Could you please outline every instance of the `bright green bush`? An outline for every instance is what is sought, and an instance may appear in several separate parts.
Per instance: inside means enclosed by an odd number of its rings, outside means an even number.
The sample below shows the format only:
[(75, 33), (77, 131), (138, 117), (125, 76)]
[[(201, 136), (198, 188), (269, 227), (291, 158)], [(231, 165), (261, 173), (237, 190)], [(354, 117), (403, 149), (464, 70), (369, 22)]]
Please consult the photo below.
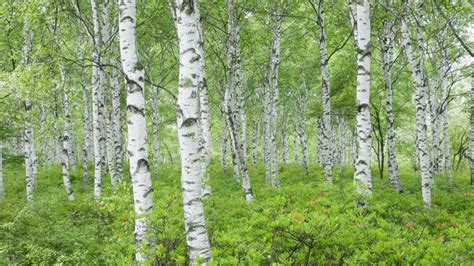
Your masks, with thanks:
[[(473, 200), (474, 194), (468, 183), (468, 174), (456, 174), (457, 186), (449, 187), (444, 176), (437, 176), (433, 194), (433, 210), (429, 211), (422, 208), (418, 176), (407, 170), (401, 171), (404, 193), (398, 194), (389, 189), (386, 181), (374, 177), (374, 194), (368, 200), (368, 208), (364, 210), (356, 209), (354, 203), (357, 197), (352, 190), (352, 172), (350, 168), (344, 169), (333, 186), (324, 184), (321, 168), (311, 168), (311, 176), (306, 177), (301, 166), (291, 165), (281, 171), (281, 189), (275, 189), (264, 185), (262, 167), (250, 168), (251, 178), (256, 200), (251, 203), (245, 201), (240, 187), (233, 179), (231, 172), (224, 174), (217, 165), (211, 168), (213, 195), (205, 201), (206, 216), (212, 248), (213, 265), (258, 264), (390, 264), (419, 264), (423, 265), (468, 264), (474, 260)], [(77, 199), (73, 204), (67, 201), (62, 185), (59, 167), (42, 171), (38, 179), (38, 186), (35, 192), (35, 203), (31, 206), (25, 206), (22, 172), (6, 167), (7, 201), (0, 204), (0, 264), (131, 264), (135, 247), (133, 237), (133, 225), (134, 213), (130, 182), (123, 182), (115, 192), (106, 183), (103, 200), (97, 204), (93, 201), (91, 188), (83, 187), (80, 171), (72, 175)], [(176, 166), (164, 165), (153, 175), (155, 206), (150, 216), (151, 234), (155, 239), (154, 248), (150, 251), (155, 262), (163, 264), (187, 264), (186, 248), (180, 190), (180, 176)]]

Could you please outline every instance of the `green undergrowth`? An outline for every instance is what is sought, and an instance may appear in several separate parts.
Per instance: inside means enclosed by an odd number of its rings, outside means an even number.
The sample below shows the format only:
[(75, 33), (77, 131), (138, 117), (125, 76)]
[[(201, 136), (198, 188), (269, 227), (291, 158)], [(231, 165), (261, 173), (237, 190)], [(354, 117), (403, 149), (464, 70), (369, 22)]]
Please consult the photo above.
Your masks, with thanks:
[[(473, 198), (474, 190), (469, 186), (468, 173), (456, 173), (454, 187), (449, 187), (443, 175), (435, 176), (432, 211), (426, 210), (421, 203), (419, 176), (406, 168), (401, 171), (404, 193), (398, 194), (389, 189), (386, 179), (382, 180), (374, 172), (374, 193), (367, 201), (367, 209), (354, 208), (357, 197), (352, 190), (352, 169), (344, 167), (332, 186), (325, 184), (321, 168), (312, 166), (309, 177), (304, 176), (304, 169), (298, 165), (291, 165), (281, 170), (281, 189), (272, 188), (264, 184), (262, 166), (249, 166), (255, 201), (250, 203), (245, 201), (238, 183), (233, 179), (231, 168), (225, 175), (216, 163), (210, 170), (213, 194), (205, 203), (207, 225), (212, 248), (213, 264), (219, 265), (248, 264), (303, 264), (307, 265), (326, 264), (418, 264), (422, 265), (469, 264), (474, 262)], [(82, 175), (79, 169), (72, 174), (76, 198), (75, 202), (67, 202), (59, 167), (40, 170), (35, 191), (35, 202), (29, 206), (25, 203), (24, 175), (21, 164), (7, 164), (4, 170), (7, 199), (0, 206), (0, 264), (131, 264), (135, 250), (133, 239), (133, 202), (130, 182), (126, 181), (115, 192), (110, 188), (108, 176), (104, 180), (103, 200), (97, 204), (92, 197), (92, 186), (87, 187), (82, 184)], [(153, 174), (155, 207), (150, 216), (151, 235), (155, 238), (155, 248), (147, 251), (155, 263), (168, 264), (188, 264), (181, 201), (179, 167), (175, 165), (163, 165)]]

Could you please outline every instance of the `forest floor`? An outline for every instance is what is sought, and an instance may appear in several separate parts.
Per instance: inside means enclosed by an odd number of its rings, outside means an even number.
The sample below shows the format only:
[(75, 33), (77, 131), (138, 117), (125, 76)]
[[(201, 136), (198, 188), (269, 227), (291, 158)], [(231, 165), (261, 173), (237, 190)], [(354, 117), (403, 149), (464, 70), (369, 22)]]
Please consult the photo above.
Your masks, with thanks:
[[(354, 208), (355, 195), (352, 188), (352, 171), (350, 167), (344, 168), (332, 186), (325, 185), (320, 167), (312, 166), (309, 177), (305, 176), (303, 166), (291, 165), (281, 170), (281, 189), (274, 189), (264, 184), (262, 167), (249, 167), (255, 201), (247, 204), (239, 185), (233, 180), (231, 168), (225, 175), (218, 164), (213, 164), (210, 171), (213, 195), (205, 201), (206, 219), (212, 248), (213, 264), (270, 264), (274, 262), (284, 264), (365, 264), (369, 263), (404, 264), (474, 264), (474, 189), (470, 186), (467, 172), (455, 173), (456, 186), (449, 187), (444, 176), (436, 176), (433, 191), (433, 209), (429, 211), (422, 207), (419, 176), (406, 168), (401, 171), (404, 192), (398, 195), (389, 188), (386, 179), (382, 180), (374, 172), (374, 194), (368, 201), (368, 208), (364, 210)], [(41, 170), (37, 179), (33, 205), (26, 206), (23, 168), (20, 164), (6, 163), (4, 172), (7, 200), (0, 204), (0, 264), (130, 264), (134, 252), (133, 231), (133, 205), (130, 182), (126, 181), (113, 193), (108, 177), (104, 181), (102, 202), (96, 203), (92, 197), (92, 186), (84, 186), (80, 169), (71, 174), (76, 198), (74, 202), (67, 202), (59, 166)], [(157, 241), (151, 257), (164, 264), (187, 264), (186, 247), (182, 214), (179, 167), (175, 165), (163, 165), (153, 176), (155, 206), (151, 216), (152, 234)], [(94, 176), (91, 168), (89, 174)]]

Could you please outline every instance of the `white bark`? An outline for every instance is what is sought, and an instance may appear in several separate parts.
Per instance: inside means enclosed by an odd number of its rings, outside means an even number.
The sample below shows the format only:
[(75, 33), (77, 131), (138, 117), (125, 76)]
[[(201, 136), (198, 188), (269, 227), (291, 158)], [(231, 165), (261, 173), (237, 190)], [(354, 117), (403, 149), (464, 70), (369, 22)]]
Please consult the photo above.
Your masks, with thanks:
[[(29, 203), (33, 202), (33, 193), (37, 170), (36, 154), (34, 142), (34, 129), (33, 125), (31, 121), (33, 114), (31, 114), (32, 110), (32, 102), (28, 99), (24, 100), (25, 112), (25, 126), (23, 138), (23, 143), (25, 162), (26, 188), (26, 196)], [(23, 64), (26, 68), (31, 62), (31, 53), (33, 45), (33, 32), (29, 24), (30, 22), (28, 16), (25, 16), (24, 28), (23, 29), (24, 35), (23, 60)]]
[(284, 122), (281, 129), (282, 143), (282, 160), (285, 166), (288, 166), (289, 147), (288, 124), (288, 116), (286, 115)]
[[(440, 107), (441, 118), (442, 122), (443, 136), (442, 148), (440, 142), (440, 148), (445, 151), (438, 154), (444, 161), (444, 165), (445, 172), (447, 176), (449, 184), (452, 185), (454, 182), (451, 165), (450, 157), (450, 151), (449, 136), (448, 127), (449, 123), (448, 118), (448, 105), (447, 107), (448, 99), (448, 65), (447, 52), (444, 46), (441, 52), (441, 65), (440, 69), (441, 85), (441, 94), (442, 103)], [(443, 160), (439, 164), (440, 168), (443, 164)], [(471, 135), (473, 132), (471, 128)]]
[[(469, 150), (470, 160), (471, 182), (471, 186), (474, 186), (474, 161), (473, 157), (474, 147), (474, 73), (471, 73), (471, 89), (470, 110), (470, 122), (471, 126), (470, 133), (470, 137)], [(445, 120), (446, 125), (444, 134), (445, 140), (445, 153), (448, 151), (449, 152), (449, 148), (449, 144), (447, 144), (446, 140), (448, 136), (447, 131), (447, 118)], [(445, 154), (446, 159), (446, 161), (449, 161), (449, 154), (448, 152), (448, 155)], [(447, 165), (445, 169), (448, 169)], [(447, 111), (446, 113), (445, 111), (446, 115), (447, 116)]]
[(298, 149), (299, 151), (298, 144), (298, 140), (299, 136), (298, 135), (297, 123), (296, 121), (292, 124), (294, 124), (294, 130), (293, 147), (293, 151), (294, 163), (301, 163), (299, 162)]
[[(134, 206), (136, 215), (134, 232), (136, 244), (140, 248), (152, 241), (147, 235), (149, 229), (147, 215), (153, 207), (153, 193), (150, 169), (148, 159), (148, 152), (145, 109), (144, 69), (139, 61), (136, 40), (136, 5), (135, 0), (131, 0), (126, 2), (120, 0), (119, 7), (119, 30), (121, 62), (126, 81), (127, 95), (128, 153), (129, 157), (130, 173), (133, 190)], [(141, 251), (136, 251), (135, 258), (139, 263), (144, 263), (148, 256)]]
[(92, 68), (92, 78), (91, 82), (92, 92), (92, 110), (94, 157), (94, 163), (95, 167), (94, 176), (94, 197), (97, 201), (101, 199), (103, 173), (104, 173), (105, 156), (105, 151), (103, 150), (105, 139), (104, 137), (103, 126), (104, 97), (102, 85), (103, 81), (103, 71), (100, 66), (101, 58), (100, 53), (102, 39), (101, 38), (99, 25), (98, 10), (96, 0), (91, 0), (93, 27), (94, 38), (93, 40), (94, 46), (92, 56), (93, 63)]
[(278, 175), (279, 171), (278, 162), (278, 146), (277, 137), (279, 118), (279, 86), (278, 82), (280, 58), (281, 29), (282, 20), (282, 16), (278, 14), (272, 14), (272, 44), (270, 60), (270, 69), (271, 73), (270, 78), (270, 88), (272, 100), (271, 109), (271, 156), (271, 185), (278, 188), (280, 183)]
[(331, 114), (330, 97), (330, 84), (329, 61), (324, 21), (324, 15), (323, 0), (319, 0), (318, 3), (317, 23), (319, 27), (320, 35), (319, 34), (320, 57), (320, 64), (322, 75), (322, 93), (323, 113), (321, 126), (321, 130), (319, 136), (321, 139), (322, 147), (322, 157), (326, 182), (330, 184), (333, 182), (332, 168), (333, 166), (330, 145), (331, 147), (331, 137), (333, 133), (331, 131), (331, 119), (330, 112)]
[(85, 73), (83, 65), (84, 65), (84, 54), (83, 50), (81, 46), (81, 35), (79, 34), (77, 43), (78, 47), (78, 55), (81, 65), (80, 75), (81, 81), (81, 86), (83, 106), (83, 147), (82, 151), (83, 155), (83, 182), (86, 187), (90, 186), (89, 185), (88, 162), (90, 156), (91, 146), (90, 136), (91, 128), (90, 105), (89, 97), (90, 97), (88, 88), (86, 84)]
[(116, 189), (118, 178), (116, 174), (116, 166), (114, 158), (114, 153), (113, 128), (113, 124), (111, 114), (110, 112), (106, 112), (105, 116), (106, 116), (106, 149), (107, 161), (109, 172), (111, 183), (113, 189)]
[[(222, 137), (221, 141), (221, 161), (223, 172), (226, 173), (227, 169), (227, 156), (228, 136), (227, 131), (228, 133), (227, 122), (227, 113), (226, 108), (227, 110), (226, 97), (226, 92), (225, 88), (223, 92), (224, 96), (223, 98), (222, 96), (221, 107), (221, 133)], [(222, 92), (222, 81), (218, 79), (218, 87)]]
[(211, 159), (211, 136), (210, 115), (208, 95), (208, 90), (205, 69), (205, 60), (204, 47), (205, 37), (199, 9), (197, 5), (197, 1), (194, 2), (197, 21), (196, 23), (198, 36), (199, 37), (198, 42), (197, 50), (199, 66), (198, 77), (199, 75), (199, 94), (200, 104), (201, 144), (201, 165), (202, 189), (203, 197), (208, 197), (211, 193), (209, 170), (209, 167)]
[(426, 81), (424, 77), (424, 69), (422, 68), (421, 51), (416, 55), (414, 53), (406, 19), (408, 18), (405, 15), (402, 19), (401, 31), (402, 33), (402, 39), (408, 61), (412, 71), (412, 78), (415, 89), (416, 119), (416, 125), (417, 145), (419, 153), (421, 173), (422, 198), (426, 207), (431, 208), (431, 187), (430, 162), (429, 152), (426, 134), (426, 92), (427, 88)]
[(370, 13), (368, 0), (357, 1), (356, 9), (357, 27), (357, 40), (356, 44), (357, 50), (357, 85), (356, 100), (357, 110), (356, 121), (359, 152), (355, 164), (354, 182), (356, 187), (356, 191), (364, 195), (372, 194), (372, 179), (370, 166), (371, 154), (371, 119), (369, 110), (370, 102), (370, 70), (371, 44), (370, 40), (371, 36), (370, 17)]
[(152, 109), (152, 121), (153, 143), (153, 165), (155, 169), (158, 169), (159, 161), (160, 150), (159, 135), (159, 129), (158, 112), (159, 96), (160, 90), (158, 89), (155, 91), (157, 92), (153, 94), (151, 101)]
[[(391, 71), (393, 64), (393, 44), (395, 40), (395, 34), (393, 29), (394, 25), (391, 20), (386, 20), (383, 24), (384, 33), (383, 38), (381, 52), (382, 50), (382, 61), (384, 77), (384, 81), (386, 92), (386, 107), (385, 105), (387, 124), (387, 133), (388, 169), (389, 174), (388, 178), (391, 186), (398, 192), (402, 191), (396, 153), (396, 138), (394, 128), (393, 98)], [(389, 0), (389, 4), (393, 4), (393, 0)]]
[(204, 214), (204, 209), (202, 201), (201, 182), (200, 126), (200, 120), (201, 114), (200, 110), (199, 87), (199, 59), (200, 55), (197, 51), (199, 43), (197, 6), (191, 0), (176, 0), (176, 21), (179, 44), (180, 63), (179, 78), (179, 90), (177, 103), (178, 129), (178, 136), (180, 147), (182, 165), (181, 170), (182, 175), (181, 179), (186, 237), (191, 264), (197, 265), (199, 259), (205, 263), (211, 259), (210, 245), (208, 237)]
[[(257, 121), (254, 116), (252, 119), (252, 162), (255, 167), (257, 163), (257, 157), (258, 157), (257, 153), (258, 139), (258, 125)], [(288, 148), (288, 144), (287, 142), (287, 146)], [(289, 159), (287, 158), (286, 158), (287, 160)], [(287, 141), (288, 143), (288, 138)], [(288, 155), (287, 156), (288, 158)]]
[(240, 54), (240, 43), (239, 30), (237, 25), (234, 2), (233, 0), (227, 0), (227, 9), (229, 17), (228, 22), (228, 29), (229, 35), (228, 39), (227, 64), (227, 96), (229, 99), (227, 107), (229, 127), (231, 136), (235, 145), (234, 149), (239, 166), (241, 177), (241, 184), (247, 201), (253, 200), (253, 195), (247, 166), (246, 157), (245, 144), (242, 127), (243, 123), (242, 119), (241, 90), (242, 82), (241, 77)]

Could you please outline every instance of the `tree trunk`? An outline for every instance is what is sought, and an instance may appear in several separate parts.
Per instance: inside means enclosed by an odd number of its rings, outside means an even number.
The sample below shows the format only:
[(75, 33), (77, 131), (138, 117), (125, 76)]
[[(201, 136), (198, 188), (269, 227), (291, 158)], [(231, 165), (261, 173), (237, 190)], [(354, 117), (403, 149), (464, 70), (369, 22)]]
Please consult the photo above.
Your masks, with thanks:
[(201, 165), (202, 189), (203, 197), (207, 197), (211, 195), (210, 179), (209, 172), (209, 167), (212, 155), (211, 144), (211, 136), (210, 115), (208, 95), (208, 89), (205, 68), (205, 60), (204, 47), (205, 37), (201, 18), (197, 4), (197, 2), (193, 3), (196, 7), (194, 11), (197, 18), (196, 25), (197, 26), (198, 42), (197, 50), (199, 65), (199, 69), (198, 73), (199, 79), (199, 88), (200, 109), (201, 141)]
[[(441, 77), (441, 98), (442, 100), (440, 108), (441, 118), (442, 122), (443, 136), (443, 143), (444, 147), (442, 149), (441, 142), (439, 146), (441, 150), (438, 155), (443, 160), (438, 164), (441, 168), (444, 159), (444, 168), (450, 185), (453, 185), (454, 181), (452, 171), (450, 157), (450, 149), (448, 127), (449, 122), (448, 119), (448, 65), (448, 61), (446, 47), (441, 50), (441, 63), (440, 72), (439, 76)], [(444, 153), (442, 151), (444, 148)], [(443, 154), (445, 155), (443, 159)]]
[[(148, 224), (149, 220), (146, 215), (150, 212), (153, 207), (153, 193), (150, 169), (148, 159), (148, 150), (145, 111), (144, 85), (144, 69), (138, 58), (138, 53), (136, 43), (136, 4), (134, 0), (125, 2), (120, 0), (119, 7), (119, 26), (120, 48), (121, 60), (126, 82), (127, 95), (128, 147), (130, 174), (132, 182), (135, 212), (138, 218), (135, 218), (135, 229), (134, 233), (136, 243), (139, 248), (149, 243), (153, 240), (147, 235), (149, 230)], [(135, 259), (140, 263), (144, 263), (148, 256), (139, 251), (135, 255)]]
[(153, 143), (153, 165), (156, 170), (158, 169), (159, 161), (160, 144), (159, 143), (159, 129), (158, 112), (159, 94), (160, 90), (158, 88), (156, 92), (152, 96), (151, 102), (152, 108), (152, 121)]
[(273, 14), (271, 18), (272, 22), (272, 44), (270, 64), (271, 73), (270, 78), (270, 89), (272, 94), (271, 115), (271, 162), (271, 182), (273, 187), (279, 187), (279, 183), (280, 183), (278, 175), (279, 171), (278, 162), (278, 146), (277, 137), (279, 118), (279, 86), (278, 82), (280, 58), (281, 29), (282, 20), (282, 16), (278, 14)]
[(299, 151), (298, 144), (298, 140), (299, 136), (297, 130), (297, 123), (296, 121), (292, 124), (294, 124), (294, 132), (293, 145), (293, 149), (294, 163), (298, 164), (299, 162), (298, 149)]
[[(387, 141), (389, 181), (390, 184), (399, 194), (402, 190), (396, 153), (396, 138), (394, 128), (393, 99), (392, 81), (391, 76), (391, 71), (393, 64), (393, 44), (395, 40), (395, 35), (393, 29), (394, 25), (391, 20), (386, 20), (383, 24), (384, 34), (382, 44), (382, 61), (384, 77), (384, 81), (386, 92), (386, 107), (385, 105), (387, 124)], [(393, 4), (393, 0), (389, 0), (388, 4)]]
[(288, 116), (286, 116), (283, 124), (281, 129), (282, 143), (282, 160), (286, 168), (288, 165), (289, 146), (288, 143), (289, 142), (288, 135)]
[(330, 84), (329, 61), (324, 21), (324, 15), (323, 0), (319, 0), (318, 3), (317, 22), (320, 32), (319, 38), (320, 54), (320, 65), (322, 74), (322, 93), (323, 113), (321, 126), (321, 130), (319, 134), (322, 144), (322, 156), (324, 167), (324, 171), (326, 182), (330, 184), (333, 182), (332, 168), (333, 166), (330, 149), (332, 132), (331, 131), (331, 119), (330, 115), (331, 111), (330, 98)]
[(180, 147), (182, 166), (182, 176), (181, 178), (183, 201), (186, 237), (190, 257), (192, 265), (197, 265), (200, 259), (205, 263), (211, 259), (210, 245), (208, 237), (204, 214), (204, 209), (202, 201), (201, 180), (200, 127), (201, 109), (200, 111), (199, 88), (200, 79), (199, 76), (199, 55), (197, 51), (199, 43), (197, 6), (192, 1), (182, 0), (176, 0), (176, 21), (179, 44), (180, 63), (179, 78), (179, 90), (177, 104), (178, 136)]
[[(469, 155), (471, 156), (470, 160), (471, 180), (471, 186), (474, 186), (474, 160), (473, 156), (474, 148), (474, 73), (471, 73), (471, 89), (470, 110), (470, 119), (471, 127), (470, 132)], [(446, 140), (448, 139), (447, 124), (447, 111), (445, 111), (445, 117), (446, 115), (445, 122), (444, 136), (445, 138), (445, 153), (446, 161), (449, 161), (449, 155), (446, 155), (446, 152), (449, 151), (449, 145)], [(447, 165), (445, 169), (448, 169)]]
[(257, 153), (258, 139), (258, 124), (255, 118), (254, 116), (252, 119), (252, 162), (255, 167), (257, 163), (257, 157), (258, 157)]
[(361, 194), (367, 195), (372, 193), (372, 179), (370, 166), (371, 154), (371, 119), (369, 110), (370, 102), (370, 70), (371, 44), (370, 40), (371, 36), (370, 19), (370, 13), (368, 0), (358, 1), (356, 6), (357, 28), (357, 40), (356, 44), (357, 50), (357, 89), (356, 98), (357, 110), (356, 121), (359, 152), (355, 165), (354, 182), (356, 187), (356, 191)]
[[(23, 140), (25, 164), (26, 186), (26, 192), (27, 202), (29, 203), (33, 202), (33, 193), (37, 170), (36, 167), (36, 155), (34, 141), (34, 128), (32, 122), (31, 122), (33, 114), (31, 113), (32, 109), (32, 102), (28, 99), (24, 100), (25, 112), (25, 127), (24, 131)], [(23, 59), (23, 63), (26, 68), (31, 62), (31, 53), (33, 45), (33, 34), (34, 34), (29, 25), (30, 22), (28, 16), (25, 16), (24, 28), (23, 29), (24, 36)]]
[[(226, 101), (225, 96), (226, 92), (224, 89), (224, 97), (222, 97), (221, 106), (221, 133), (222, 137), (221, 148), (221, 161), (223, 172), (226, 173), (227, 169), (227, 150), (228, 136), (227, 131), (228, 133), (227, 122), (227, 112)], [(218, 79), (218, 87), (222, 92), (222, 81)]]
[(77, 42), (78, 48), (78, 55), (80, 62), (81, 66), (80, 70), (81, 86), (83, 106), (83, 150), (82, 148), (83, 156), (83, 182), (86, 187), (90, 186), (89, 185), (88, 162), (90, 155), (91, 144), (90, 137), (91, 128), (90, 113), (90, 104), (89, 99), (90, 95), (86, 83), (84, 67), (84, 53), (81, 42), (81, 36), (79, 33)]
[(94, 46), (92, 56), (93, 63), (92, 68), (92, 79), (91, 83), (92, 91), (92, 111), (93, 135), (94, 157), (94, 163), (95, 167), (94, 176), (94, 197), (97, 201), (101, 199), (101, 189), (104, 170), (104, 164), (105, 158), (103, 158), (105, 151), (103, 150), (105, 139), (103, 129), (104, 103), (103, 84), (103, 73), (101, 65), (100, 67), (101, 57), (100, 52), (102, 42), (100, 34), (98, 12), (96, 0), (91, 0), (92, 15), (94, 36)]
[[(421, 57), (421, 52), (416, 55), (414, 54), (406, 19), (407, 19), (406, 15), (402, 19), (401, 33), (402, 31), (402, 40), (404, 45), (407, 58), (412, 70), (412, 75), (413, 85), (415, 86), (416, 124), (417, 146), (420, 154), (419, 154), (421, 170), (421, 176), (422, 196), (425, 206), (429, 208), (431, 207), (431, 186), (430, 163), (429, 152), (426, 134), (426, 80), (424, 77), (424, 69), (422, 68)], [(415, 61), (417, 57), (419, 61)]]

